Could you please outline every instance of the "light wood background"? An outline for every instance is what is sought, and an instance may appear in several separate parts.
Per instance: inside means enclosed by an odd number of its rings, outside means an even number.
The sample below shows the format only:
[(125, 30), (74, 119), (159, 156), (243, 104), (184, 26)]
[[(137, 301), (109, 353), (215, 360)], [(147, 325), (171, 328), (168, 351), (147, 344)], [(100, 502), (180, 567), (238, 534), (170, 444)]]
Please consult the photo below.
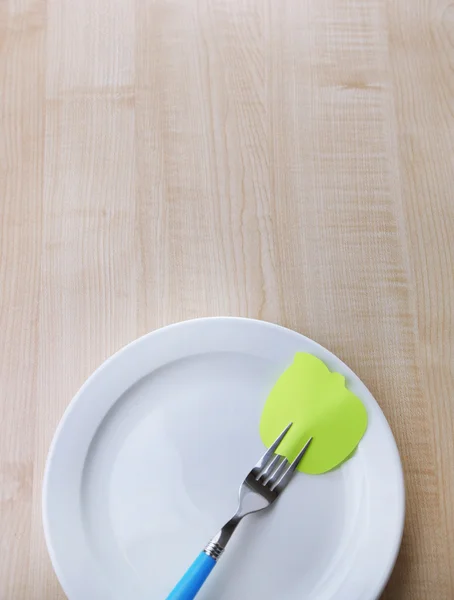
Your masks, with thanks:
[(52, 434), (68, 402), (87, 376), (112, 352), (142, 334), (167, 323), (203, 315), (242, 315), (274, 321), (303, 332), (337, 353), (366, 382), (385, 412), (400, 447), (406, 475), (408, 514), (401, 555), (384, 597), (389, 600), (454, 599), (454, 14), (454, 3), (445, 0), (0, 0), (0, 600), (50, 600), (64, 598), (49, 563), (42, 535), (40, 498), (43, 467)]

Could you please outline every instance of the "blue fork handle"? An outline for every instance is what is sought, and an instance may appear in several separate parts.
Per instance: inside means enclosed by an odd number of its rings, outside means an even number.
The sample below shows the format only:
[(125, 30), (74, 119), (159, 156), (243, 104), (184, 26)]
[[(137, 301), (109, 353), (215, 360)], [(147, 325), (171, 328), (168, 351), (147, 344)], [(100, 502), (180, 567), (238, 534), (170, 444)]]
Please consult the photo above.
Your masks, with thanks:
[(216, 564), (216, 560), (204, 552), (201, 552), (180, 580), (167, 598), (167, 600), (193, 600), (201, 588)]

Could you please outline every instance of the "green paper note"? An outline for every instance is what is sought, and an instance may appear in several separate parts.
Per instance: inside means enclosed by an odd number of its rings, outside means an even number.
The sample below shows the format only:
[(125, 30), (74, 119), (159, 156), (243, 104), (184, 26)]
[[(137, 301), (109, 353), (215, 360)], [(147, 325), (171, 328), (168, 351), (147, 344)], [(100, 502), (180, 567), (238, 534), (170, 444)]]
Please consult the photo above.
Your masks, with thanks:
[(296, 353), (292, 364), (279, 378), (268, 397), (264, 407), (260, 423), (260, 437), (268, 448), (284, 428), (292, 421), (293, 425), (278, 449), (279, 454), (293, 460), (306, 441), (312, 436), (313, 440), (298, 469), (309, 474), (320, 474), (331, 470), (350, 457), (367, 429), (367, 412), (360, 399), (345, 387), (345, 378), (339, 373), (332, 373), (321, 360), (310, 354), (304, 353)]

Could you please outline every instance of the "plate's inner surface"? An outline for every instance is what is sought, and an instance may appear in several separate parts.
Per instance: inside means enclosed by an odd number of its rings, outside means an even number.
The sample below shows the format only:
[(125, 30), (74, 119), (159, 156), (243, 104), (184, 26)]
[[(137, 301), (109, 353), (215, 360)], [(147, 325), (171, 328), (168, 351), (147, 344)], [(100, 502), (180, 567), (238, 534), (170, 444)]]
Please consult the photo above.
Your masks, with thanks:
[[(84, 469), (82, 499), (86, 534), (100, 570), (104, 572), (116, 597), (163, 598), (206, 543), (235, 511), (238, 487), (245, 475), (264, 450), (258, 435), (259, 416), (268, 393), (283, 367), (251, 355), (236, 353), (209, 353), (171, 363), (151, 373), (120, 397), (101, 425), (90, 448)], [(252, 596), (266, 600), (301, 600), (302, 589), (306, 598), (333, 598), (361, 548), (368, 525), (367, 481), (360, 447), (353, 459), (337, 470), (322, 476), (297, 475), (289, 488), (273, 508), (260, 515), (248, 517), (241, 525), (215, 571), (200, 594), (200, 599), (238, 600)]]

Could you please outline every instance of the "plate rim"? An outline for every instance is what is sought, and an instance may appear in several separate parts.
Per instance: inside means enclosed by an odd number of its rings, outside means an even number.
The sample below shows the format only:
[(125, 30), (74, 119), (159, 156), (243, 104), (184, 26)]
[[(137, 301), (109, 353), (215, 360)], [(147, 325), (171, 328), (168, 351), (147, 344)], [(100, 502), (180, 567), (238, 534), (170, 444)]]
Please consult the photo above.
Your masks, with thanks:
[(72, 398), (62, 415), (53, 436), (48, 452), (45, 464), (42, 486), (42, 520), (46, 545), (53, 569), (64, 592), (69, 597), (70, 588), (53, 546), (48, 508), (49, 496), (49, 480), (56, 447), (67, 421), (84, 392), (100, 374), (104, 370), (112, 363), (128, 352), (134, 347), (159, 334), (164, 334), (167, 330), (179, 328), (188, 324), (225, 321), (251, 323), (284, 332), (298, 337), (319, 349), (322, 352), (332, 356), (349, 372), (353, 374), (365, 388), (381, 414), (388, 428), (390, 436), (390, 441), (394, 446), (395, 454), (397, 459), (395, 465), (399, 482), (398, 496), (400, 501), (396, 511), (398, 515), (399, 529), (396, 533), (394, 547), (389, 551), (390, 559), (387, 567), (382, 576), (380, 589), (376, 591), (375, 600), (379, 599), (387, 584), (394, 568), (400, 551), (405, 525), (406, 500), (405, 479), (401, 457), (390, 425), (377, 401), (370, 391), (360, 378), (345, 362), (327, 348), (314, 340), (297, 331), (273, 322), (245, 317), (227, 316), (212, 316), (195, 318), (172, 323), (153, 330), (127, 343), (102, 362), (87, 378)]

